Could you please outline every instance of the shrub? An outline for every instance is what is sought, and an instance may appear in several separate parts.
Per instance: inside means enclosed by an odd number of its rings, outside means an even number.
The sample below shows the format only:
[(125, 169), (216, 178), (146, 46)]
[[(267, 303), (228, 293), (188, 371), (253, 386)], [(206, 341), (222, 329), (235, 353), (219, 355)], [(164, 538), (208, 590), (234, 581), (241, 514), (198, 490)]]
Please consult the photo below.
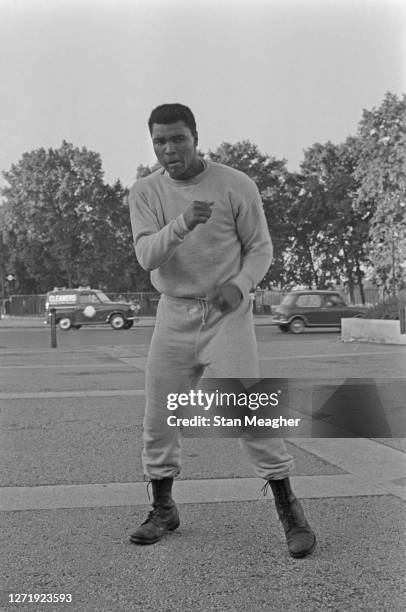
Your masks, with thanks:
[(369, 319), (378, 319), (399, 320), (399, 311), (401, 307), (406, 307), (406, 296), (404, 295), (398, 297), (392, 297), (367, 309), (366, 313), (364, 318)]

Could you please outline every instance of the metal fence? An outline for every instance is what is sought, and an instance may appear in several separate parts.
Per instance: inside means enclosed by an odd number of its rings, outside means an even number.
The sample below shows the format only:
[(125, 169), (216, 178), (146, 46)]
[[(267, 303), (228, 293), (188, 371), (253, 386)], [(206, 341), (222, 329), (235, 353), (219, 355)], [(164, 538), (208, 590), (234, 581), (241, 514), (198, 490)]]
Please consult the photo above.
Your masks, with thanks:
[[(46, 295), (13, 295), (3, 301), (1, 305), (1, 315), (22, 316), (44, 316), (45, 308)], [(159, 300), (160, 294), (156, 292), (105, 293), (112, 300), (121, 300), (138, 303), (141, 308), (139, 316), (155, 316), (157, 305)], [(257, 290), (253, 299), (254, 313), (259, 314), (270, 314), (273, 306), (278, 305), (281, 301), (286, 292), (277, 290), (269, 291)], [(379, 300), (379, 294), (377, 289), (364, 289), (366, 304), (371, 305), (376, 304)], [(361, 304), (361, 297), (359, 289), (355, 289), (354, 304)]]
[(46, 295), (12, 295), (2, 301), (1, 312), (2, 315), (17, 316), (44, 316), (45, 308)]

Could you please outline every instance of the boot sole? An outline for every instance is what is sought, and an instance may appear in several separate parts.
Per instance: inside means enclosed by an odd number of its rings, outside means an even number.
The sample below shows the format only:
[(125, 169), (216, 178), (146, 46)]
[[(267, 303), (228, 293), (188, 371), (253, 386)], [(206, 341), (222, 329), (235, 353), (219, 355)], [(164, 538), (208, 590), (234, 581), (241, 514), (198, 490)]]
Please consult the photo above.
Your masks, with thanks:
[(314, 542), (312, 546), (309, 550), (299, 553), (293, 553), (289, 551), (290, 556), (293, 558), (297, 559), (304, 558), (309, 555), (313, 553), (317, 546), (317, 541), (315, 536), (314, 541)]
[(153, 539), (145, 540), (146, 539), (141, 539), (131, 536), (130, 537), (130, 541), (135, 544), (142, 545), (150, 545), (155, 543), (161, 540), (162, 537), (167, 533), (175, 530), (179, 527), (180, 523), (180, 521), (176, 522), (178, 523), (168, 526), (165, 530), (164, 529), (160, 535)]

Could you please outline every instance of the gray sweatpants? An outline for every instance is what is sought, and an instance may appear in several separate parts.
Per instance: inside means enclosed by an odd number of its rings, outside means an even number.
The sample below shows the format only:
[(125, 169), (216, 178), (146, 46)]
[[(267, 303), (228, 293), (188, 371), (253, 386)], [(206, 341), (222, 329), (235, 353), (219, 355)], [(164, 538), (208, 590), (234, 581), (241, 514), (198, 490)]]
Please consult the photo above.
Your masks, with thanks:
[[(224, 315), (203, 300), (176, 298), (162, 295), (158, 305), (156, 323), (150, 346), (146, 371), (146, 405), (143, 436), (144, 445), (142, 455), (144, 474), (149, 479), (161, 479), (165, 477), (176, 477), (181, 471), (181, 434), (176, 427), (168, 425), (166, 418), (172, 414), (167, 407), (167, 394), (187, 392), (194, 387), (203, 375), (214, 378), (259, 378), (258, 355), (252, 313), (252, 306), (249, 297), (242, 301), (236, 310)], [(279, 438), (252, 437), (238, 438), (253, 465), (256, 475), (267, 480), (286, 478), (293, 466), (293, 459), (287, 452), (284, 441)]]

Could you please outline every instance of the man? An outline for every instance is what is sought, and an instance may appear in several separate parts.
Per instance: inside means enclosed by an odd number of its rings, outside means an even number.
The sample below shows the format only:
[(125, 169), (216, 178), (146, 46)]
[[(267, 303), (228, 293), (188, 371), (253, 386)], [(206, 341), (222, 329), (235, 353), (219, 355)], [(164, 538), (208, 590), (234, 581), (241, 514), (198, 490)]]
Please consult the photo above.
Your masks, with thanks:
[[(156, 156), (161, 166), (159, 170), (137, 181), (131, 190), (129, 200), (136, 255), (142, 267), (151, 272), (151, 281), (161, 295), (146, 367), (146, 403), (143, 438), (144, 446), (142, 455), (144, 474), (152, 482), (153, 508), (147, 519), (130, 538), (135, 544), (151, 544), (160, 540), (163, 534), (179, 527), (179, 515), (172, 497), (172, 485), (181, 468), (181, 443), (179, 430), (168, 424), (167, 395), (194, 388), (205, 371), (216, 377), (259, 378), (259, 365), (249, 291), (260, 282), (268, 269), (272, 258), (272, 245), (258, 189), (248, 176), (232, 168), (200, 158), (197, 151), (198, 137), (194, 116), (189, 108), (180, 104), (164, 104), (154, 109), (148, 123)], [(316, 546), (316, 538), (306, 520), (301, 506), (291, 490), (289, 476), (294, 461), (287, 452), (284, 442), (278, 438), (259, 438), (247, 434), (239, 440), (259, 477), (263, 478), (273, 491), (277, 510), (285, 531), (290, 554), (297, 559), (310, 554)]]

